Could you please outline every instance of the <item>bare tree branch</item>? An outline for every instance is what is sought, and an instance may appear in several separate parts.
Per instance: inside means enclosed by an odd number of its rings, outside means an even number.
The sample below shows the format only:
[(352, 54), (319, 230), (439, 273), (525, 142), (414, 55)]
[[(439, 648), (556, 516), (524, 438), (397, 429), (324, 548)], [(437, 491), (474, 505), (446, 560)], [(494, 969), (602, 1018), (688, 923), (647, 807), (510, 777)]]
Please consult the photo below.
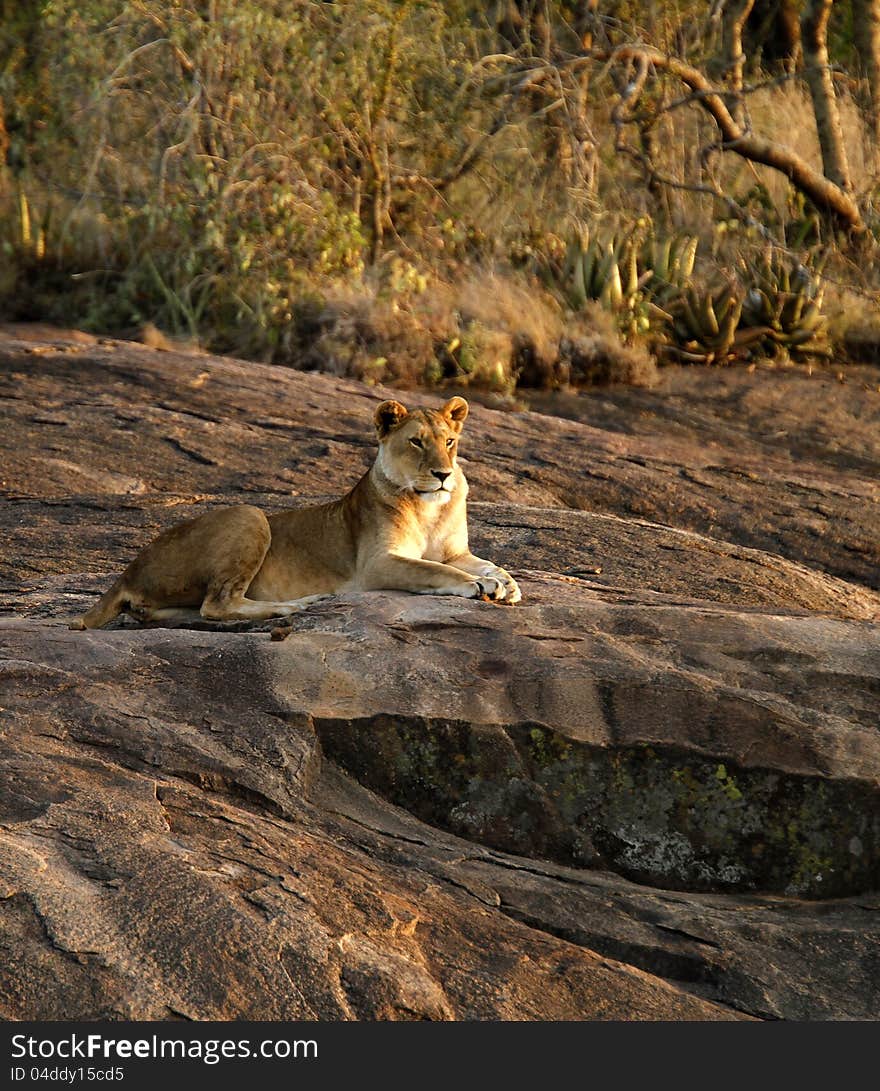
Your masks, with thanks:
[(768, 166), (782, 173), (820, 209), (833, 217), (843, 228), (856, 233), (863, 233), (865, 229), (858, 206), (850, 194), (815, 169), (791, 149), (768, 140), (744, 129), (733, 117), (725, 100), (725, 93), (714, 87), (704, 73), (683, 61), (646, 46), (622, 46), (612, 50), (593, 51), (588, 58), (599, 62), (618, 63), (645, 60), (656, 69), (669, 72), (695, 93), (695, 101), (709, 113), (720, 130), (723, 149), (732, 151), (749, 161)]

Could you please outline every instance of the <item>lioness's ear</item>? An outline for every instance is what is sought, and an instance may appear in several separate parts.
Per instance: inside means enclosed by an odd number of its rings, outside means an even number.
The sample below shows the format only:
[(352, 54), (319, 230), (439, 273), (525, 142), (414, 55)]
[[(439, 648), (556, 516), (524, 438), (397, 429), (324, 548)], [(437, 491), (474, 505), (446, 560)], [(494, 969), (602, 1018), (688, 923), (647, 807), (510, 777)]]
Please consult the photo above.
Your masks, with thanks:
[(383, 439), (390, 431), (394, 427), (407, 416), (408, 411), (405, 406), (393, 399), (380, 404), (376, 410), (374, 418), (375, 424), (379, 438)]
[(456, 396), (449, 401), (442, 407), (441, 412), (450, 422), (456, 432), (460, 432), (467, 417), (469, 410), (467, 401), (463, 397)]

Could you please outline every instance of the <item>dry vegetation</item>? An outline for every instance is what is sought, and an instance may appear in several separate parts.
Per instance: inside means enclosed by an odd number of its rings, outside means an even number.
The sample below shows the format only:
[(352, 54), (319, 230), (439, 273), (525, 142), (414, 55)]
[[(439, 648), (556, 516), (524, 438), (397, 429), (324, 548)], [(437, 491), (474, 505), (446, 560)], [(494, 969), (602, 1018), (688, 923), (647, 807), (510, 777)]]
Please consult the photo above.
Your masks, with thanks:
[[(733, 95), (721, 5), (698, 2), (639, 4), (383, 0), (329, 4), (47, 0), (3, 5), (0, 26), (0, 204), (3, 216), (0, 316), (55, 321), (133, 337), (148, 327), (219, 351), (400, 385), (443, 384), (511, 393), (517, 385), (553, 387), (600, 382), (652, 383), (666, 359), (721, 363), (770, 352), (783, 360), (843, 346), (860, 353), (874, 344), (876, 148), (852, 33), (851, 4), (835, 4), (829, 38), (851, 177), (860, 230), (846, 234), (830, 209), (817, 206), (782, 173), (725, 151), (705, 104), (667, 70), (661, 56), (704, 73), (748, 131), (789, 150), (819, 176), (823, 164), (811, 102), (796, 58), (780, 61), (766, 3), (727, 2), (750, 13), (741, 94)], [(692, 267), (676, 280), (644, 254), (682, 237), (695, 239)], [(585, 291), (573, 280), (572, 246), (586, 224), (594, 241), (578, 255), (595, 273)], [(755, 270), (769, 253), (780, 281), (760, 285), (768, 300), (755, 305)], [(650, 64), (638, 52), (646, 43), (657, 53)]]

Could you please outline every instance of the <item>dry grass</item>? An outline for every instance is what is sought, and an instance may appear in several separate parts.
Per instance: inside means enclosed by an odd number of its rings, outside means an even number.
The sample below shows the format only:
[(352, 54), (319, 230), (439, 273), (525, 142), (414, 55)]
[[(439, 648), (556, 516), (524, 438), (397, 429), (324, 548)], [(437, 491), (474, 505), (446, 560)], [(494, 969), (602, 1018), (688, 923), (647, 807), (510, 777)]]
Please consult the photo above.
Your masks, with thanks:
[(829, 334), (832, 341), (839, 349), (837, 362), (874, 363), (880, 362), (880, 310), (875, 299), (848, 291), (844, 292), (833, 285), (826, 295), (829, 318)]
[(303, 312), (288, 362), (297, 367), (406, 388), (426, 384), (482, 390), (508, 396), (518, 387), (545, 389), (611, 383), (651, 386), (657, 380), (657, 369), (645, 345), (625, 346), (610, 315), (598, 305), (591, 305), (578, 315), (564, 315), (558, 303), (535, 282), (519, 274), (495, 272), (484, 277), (471, 276), (459, 286), (434, 280), (421, 292), (390, 298), (375, 284), (358, 292), (349, 287), (334, 289), (321, 305)]
[(658, 368), (646, 345), (641, 343), (630, 346), (623, 343), (618, 335), (612, 316), (597, 303), (588, 304), (581, 316), (569, 325), (567, 332), (560, 340), (559, 351), (560, 367), (568, 370), (568, 381), (572, 386), (618, 384), (646, 387), (655, 386), (659, 379)]
[(534, 283), (512, 277), (492, 273), (483, 276), (471, 275), (452, 294), (453, 302), (466, 320), (474, 320), (490, 327), (505, 331), (513, 338), (527, 338), (541, 357), (552, 358), (563, 330), (563, 316), (560, 306), (552, 296)]

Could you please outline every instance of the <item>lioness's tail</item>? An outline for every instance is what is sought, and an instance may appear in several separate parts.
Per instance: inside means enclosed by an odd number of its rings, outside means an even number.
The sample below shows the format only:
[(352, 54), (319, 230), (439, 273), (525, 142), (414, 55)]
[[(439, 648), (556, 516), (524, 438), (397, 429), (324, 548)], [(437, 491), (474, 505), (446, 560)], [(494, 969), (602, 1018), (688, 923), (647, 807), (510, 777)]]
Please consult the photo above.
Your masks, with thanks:
[(70, 629), (81, 630), (99, 628), (117, 616), (121, 611), (128, 598), (121, 576), (102, 597), (96, 605), (81, 617), (74, 620), (68, 625)]

